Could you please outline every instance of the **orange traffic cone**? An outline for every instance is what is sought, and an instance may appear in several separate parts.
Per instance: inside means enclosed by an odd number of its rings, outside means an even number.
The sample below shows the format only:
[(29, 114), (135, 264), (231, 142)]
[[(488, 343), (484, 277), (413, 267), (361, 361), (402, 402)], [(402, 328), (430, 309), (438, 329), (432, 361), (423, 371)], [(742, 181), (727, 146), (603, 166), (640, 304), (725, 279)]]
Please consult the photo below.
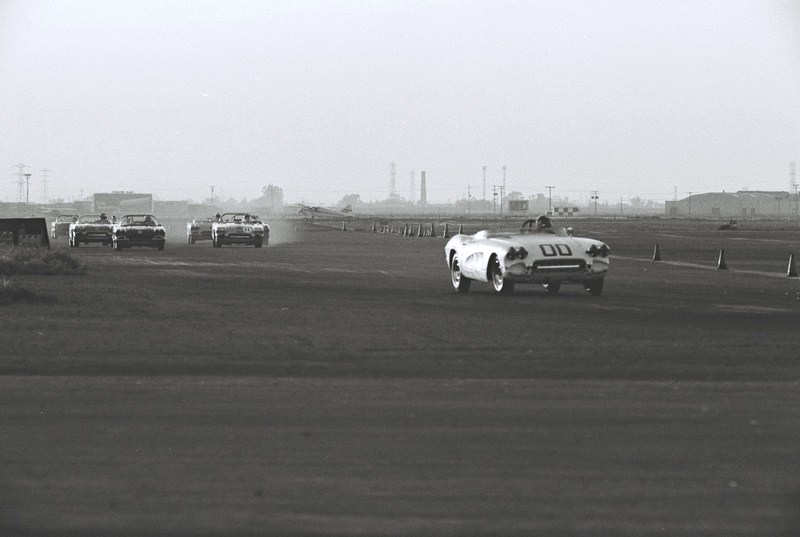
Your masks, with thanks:
[(435, 223), (431, 223), (429, 235), (431, 237), (436, 237), (435, 227)]
[(460, 224), (458, 230), (458, 234), (463, 234), (463, 224)]
[(341, 231), (347, 231), (346, 224), (346, 222), (343, 222), (342, 226)]
[(658, 243), (656, 243), (654, 249), (652, 260), (655, 261), (660, 261), (662, 260)]
[(717, 266), (717, 270), (727, 270), (727, 266), (725, 261), (724, 250), (725, 249), (720, 249)]
[(372, 231), (373, 233), (377, 231), (377, 226), (375, 222), (373, 222), (372, 227)]
[(798, 274), (795, 262), (795, 258), (794, 253), (790, 254), (789, 263), (787, 271), (787, 277), (791, 277), (795, 278), (798, 277)]
[(443, 233), (442, 238), (450, 238), (449, 231), (448, 223), (445, 223), (445, 225)]

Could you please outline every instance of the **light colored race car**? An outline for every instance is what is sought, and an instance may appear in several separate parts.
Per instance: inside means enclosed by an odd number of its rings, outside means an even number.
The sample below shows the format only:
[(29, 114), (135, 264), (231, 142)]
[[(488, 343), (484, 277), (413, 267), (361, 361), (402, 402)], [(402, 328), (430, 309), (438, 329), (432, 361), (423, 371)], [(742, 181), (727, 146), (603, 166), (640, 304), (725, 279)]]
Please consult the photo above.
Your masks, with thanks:
[(233, 244), (252, 245), (257, 248), (261, 248), (263, 244), (268, 243), (269, 238), (268, 233), (265, 238), (265, 228), (263, 223), (257, 217), (253, 218), (249, 213), (226, 213), (221, 215), (220, 219), (212, 224), (212, 245), (217, 248), (227, 244)]
[(166, 232), (164, 227), (160, 225), (155, 216), (147, 214), (132, 214), (123, 216), (113, 229), (113, 248), (118, 251), (135, 246), (155, 248), (159, 250), (164, 250)]
[(71, 214), (69, 215), (58, 215), (55, 220), (51, 224), (50, 235), (53, 239), (64, 236), (69, 236), (69, 228), (72, 223), (78, 221), (78, 215)]
[(112, 233), (114, 224), (108, 219), (105, 213), (97, 215), (82, 215), (74, 222), (69, 225), (68, 239), (70, 247), (77, 247), (82, 243), (100, 243), (104, 245), (110, 245), (112, 242)]
[(548, 217), (542, 216), (535, 220), (526, 220), (519, 230), (494, 232), (485, 230), (472, 235), (458, 234), (451, 238), (445, 247), (446, 260), (450, 271), (451, 282), (456, 291), (463, 293), (469, 291), (472, 280), (490, 283), (497, 293), (511, 293), (515, 284), (541, 284), (549, 293), (556, 294), (564, 283), (581, 284), (587, 292), (593, 295), (601, 295), (605, 277), (609, 268), (609, 246), (595, 239), (573, 237), (570, 230), (554, 230)]
[(188, 222), (186, 231), (187, 237), (187, 241), (189, 244), (193, 244), (197, 241), (206, 240), (212, 240), (212, 226), (215, 219), (213, 218), (208, 218), (206, 219), (194, 219), (190, 222)]

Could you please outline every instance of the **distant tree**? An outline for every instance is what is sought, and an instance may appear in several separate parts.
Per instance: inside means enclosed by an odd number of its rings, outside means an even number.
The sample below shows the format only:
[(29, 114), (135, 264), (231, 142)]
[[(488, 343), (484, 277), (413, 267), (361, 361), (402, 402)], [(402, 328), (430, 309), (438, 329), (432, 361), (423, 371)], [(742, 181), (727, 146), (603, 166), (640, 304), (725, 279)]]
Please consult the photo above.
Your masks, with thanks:
[(506, 198), (509, 200), (513, 200), (513, 201), (525, 199), (521, 192), (515, 191), (513, 191), (508, 194), (507, 194)]
[(270, 214), (274, 214), (282, 209), (284, 202), (284, 195), (282, 187), (270, 184), (262, 188), (262, 196), (258, 200), (260, 203), (269, 208)]
[(353, 207), (361, 204), (362, 202), (360, 198), (360, 194), (347, 194), (338, 202), (337, 207), (343, 208), (349, 206)]

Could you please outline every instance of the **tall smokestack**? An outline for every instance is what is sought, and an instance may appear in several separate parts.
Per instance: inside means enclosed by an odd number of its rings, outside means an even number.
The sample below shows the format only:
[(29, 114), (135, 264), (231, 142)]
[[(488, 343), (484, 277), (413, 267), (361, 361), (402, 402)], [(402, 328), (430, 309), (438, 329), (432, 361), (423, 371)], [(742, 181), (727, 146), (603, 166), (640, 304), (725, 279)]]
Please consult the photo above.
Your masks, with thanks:
[(420, 189), (420, 204), (427, 204), (426, 183), (426, 172), (421, 170)]

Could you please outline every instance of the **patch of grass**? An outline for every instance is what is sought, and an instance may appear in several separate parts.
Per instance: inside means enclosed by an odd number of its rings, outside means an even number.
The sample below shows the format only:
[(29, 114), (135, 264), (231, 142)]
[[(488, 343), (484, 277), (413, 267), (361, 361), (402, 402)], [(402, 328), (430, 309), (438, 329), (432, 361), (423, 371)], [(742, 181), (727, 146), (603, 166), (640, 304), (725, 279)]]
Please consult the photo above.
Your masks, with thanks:
[(8, 277), (2, 276), (0, 279), (0, 305), (4, 305), (11, 304), (18, 301), (28, 299), (35, 299), (38, 297), (31, 291), (21, 286), (15, 281)]
[(13, 248), (0, 256), (0, 275), (21, 275), (25, 274), (46, 275), (67, 275), (84, 274), (88, 268), (66, 250), (62, 249), (53, 250), (34, 248)]

